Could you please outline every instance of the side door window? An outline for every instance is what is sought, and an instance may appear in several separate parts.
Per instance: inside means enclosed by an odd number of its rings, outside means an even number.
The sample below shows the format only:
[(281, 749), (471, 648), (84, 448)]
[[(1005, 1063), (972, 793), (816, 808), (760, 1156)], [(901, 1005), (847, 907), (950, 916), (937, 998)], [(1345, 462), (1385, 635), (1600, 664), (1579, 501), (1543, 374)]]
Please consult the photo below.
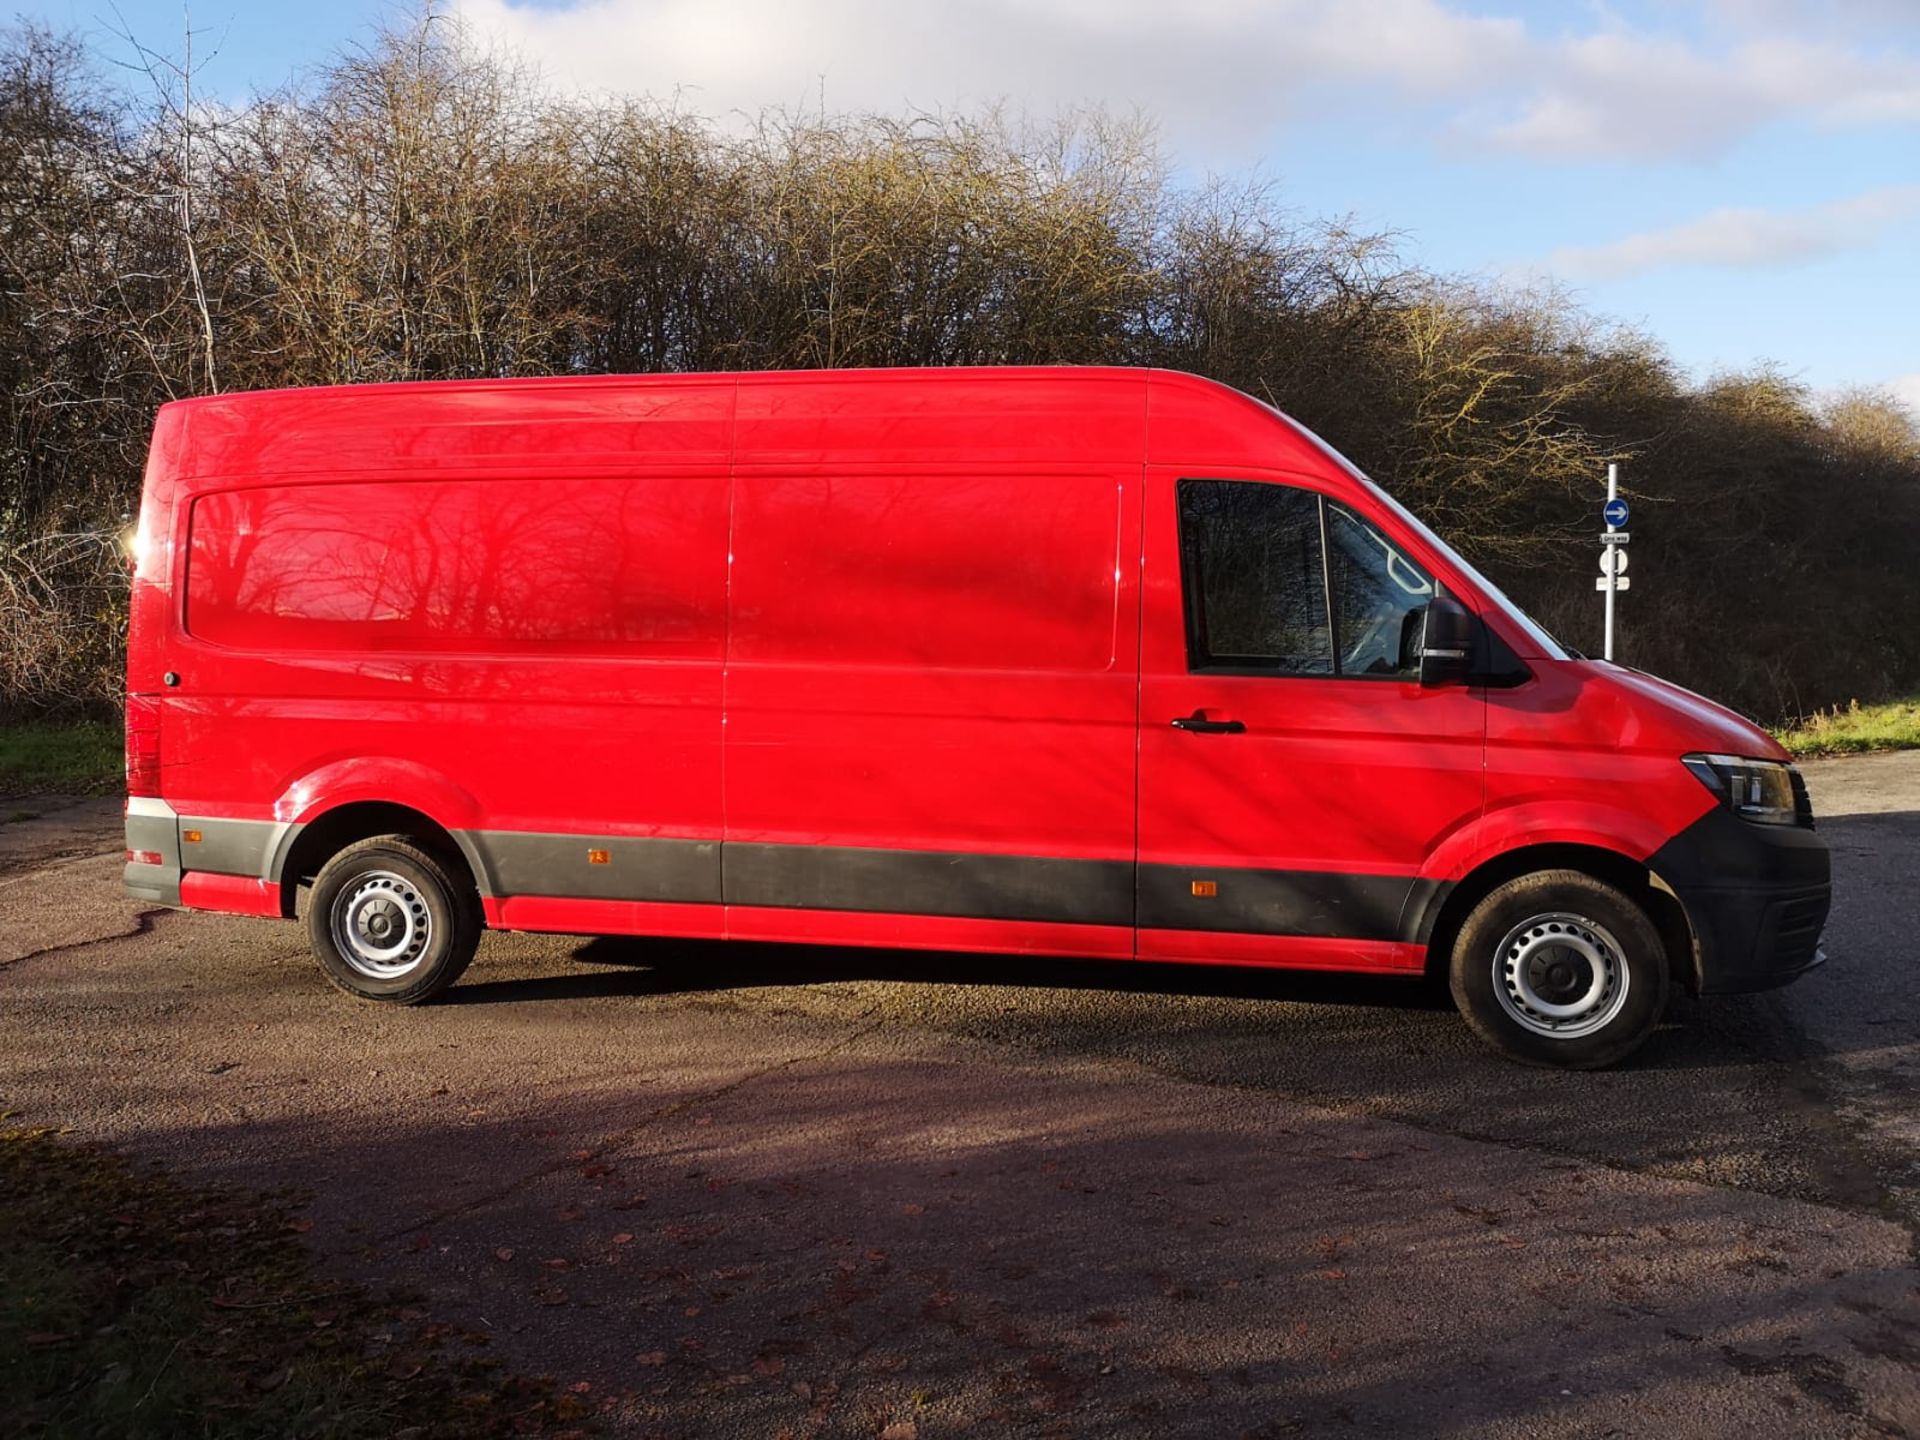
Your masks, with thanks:
[(1184, 480), (1177, 485), (1190, 671), (1333, 675), (1333, 649), (1325, 575), (1319, 497), (1311, 491), (1248, 481)]
[(1305, 489), (1254, 481), (1182, 480), (1177, 487), (1190, 672), (1417, 679), (1425, 610), (1437, 589), (1435, 581), (1374, 526), (1344, 506)]

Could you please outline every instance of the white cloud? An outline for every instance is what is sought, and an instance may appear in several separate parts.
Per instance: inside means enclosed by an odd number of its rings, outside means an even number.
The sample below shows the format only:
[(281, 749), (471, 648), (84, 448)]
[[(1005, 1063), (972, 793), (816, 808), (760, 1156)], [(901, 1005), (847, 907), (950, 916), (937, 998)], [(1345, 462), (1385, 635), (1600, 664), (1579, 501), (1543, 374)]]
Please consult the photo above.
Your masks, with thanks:
[(1773, 118), (1795, 114), (1822, 125), (1843, 126), (1920, 119), (1920, 59), (1882, 56), (1813, 41), (1775, 37), (1756, 38), (1722, 51), (1704, 51), (1673, 38), (1618, 31), (1571, 39), (1540, 52), (1540, 81), (1520, 99), (1517, 118), (1492, 127), (1489, 138), (1506, 147), (1552, 157), (1589, 159), (1716, 153)]
[(1762, 268), (1783, 266), (1874, 244), (1887, 229), (1920, 211), (1920, 183), (1881, 187), (1838, 201), (1795, 211), (1731, 208), (1719, 209), (1666, 229), (1638, 232), (1604, 245), (1564, 247), (1550, 255), (1547, 266), (1556, 273), (1581, 279), (1610, 279), (1675, 265), (1698, 264), (1743, 268)]
[(1885, 388), (1909, 410), (1917, 425), (1920, 425), (1920, 371), (1897, 377), (1887, 382)]
[[(1429, 133), (1558, 158), (1642, 158), (1713, 152), (1781, 115), (1841, 126), (1920, 120), (1920, 34), (1910, 29), (1904, 50), (1868, 38), (1854, 47), (1806, 31), (1791, 15), (1798, 0), (1721, 0), (1712, 42), (1633, 30), (1606, 16), (1585, 33), (1540, 34), (1520, 19), (1469, 13), (1455, 0), (1242, 0), (954, 0), (577, 0), (556, 6), (520, 0), (454, 0), (475, 36), (521, 51), (559, 82), (594, 91), (672, 95), (709, 116), (826, 102), (828, 109), (896, 111), (1008, 100), (1042, 113), (1089, 100), (1155, 115), (1175, 144), (1228, 160), (1265, 149), (1278, 121), (1307, 107), (1409, 117)], [(1879, 0), (1826, 0), (1860, 7)]]

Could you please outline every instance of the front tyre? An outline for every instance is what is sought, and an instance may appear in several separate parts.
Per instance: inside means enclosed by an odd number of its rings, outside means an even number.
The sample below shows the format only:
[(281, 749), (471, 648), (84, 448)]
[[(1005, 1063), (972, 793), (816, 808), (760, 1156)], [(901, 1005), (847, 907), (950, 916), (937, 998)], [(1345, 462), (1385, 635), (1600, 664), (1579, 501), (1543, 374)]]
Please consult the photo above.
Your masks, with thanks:
[(361, 998), (392, 1004), (417, 1004), (436, 995), (458, 980), (474, 954), (483, 925), (478, 900), (470, 884), (461, 884), (440, 860), (404, 836), (388, 835), (360, 841), (333, 856), (315, 879), (306, 918), (310, 944), (325, 974), (337, 987)]
[(1521, 876), (1494, 889), (1471, 911), (1457, 936), (1450, 959), (1451, 994), (1471, 1029), (1493, 1048), (1522, 1063), (1591, 1070), (1614, 1064), (1642, 1045), (1664, 1013), (1669, 991), (1669, 962), (1660, 933), (1644, 909), (1619, 889), (1578, 870), (1548, 870)]

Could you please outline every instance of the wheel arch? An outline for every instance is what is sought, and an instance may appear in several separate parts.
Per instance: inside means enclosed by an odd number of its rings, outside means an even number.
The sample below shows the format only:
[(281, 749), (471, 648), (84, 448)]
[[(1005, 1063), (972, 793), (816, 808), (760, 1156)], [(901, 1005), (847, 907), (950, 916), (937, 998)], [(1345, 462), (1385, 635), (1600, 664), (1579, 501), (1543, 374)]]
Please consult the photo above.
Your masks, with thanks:
[(299, 887), (311, 882), (328, 860), (352, 844), (380, 835), (403, 834), (447, 865), (455, 874), (466, 874), (479, 894), (489, 893), (483, 859), (464, 833), (450, 829), (424, 811), (392, 800), (358, 800), (336, 805), (297, 827), (291, 827), (274, 862), (273, 874), (279, 882), (281, 914), (293, 918)]
[(1430, 978), (1444, 978), (1454, 942), (1464, 921), (1478, 903), (1499, 886), (1522, 875), (1549, 869), (1573, 869), (1617, 887), (1645, 909), (1662, 938), (1672, 979), (1692, 990), (1698, 989), (1698, 949), (1695, 933), (1684, 907), (1672, 888), (1644, 863), (1623, 852), (1598, 845), (1575, 842), (1548, 842), (1517, 847), (1491, 856), (1434, 899), (1420, 919), (1417, 935), (1426, 948), (1425, 971)]

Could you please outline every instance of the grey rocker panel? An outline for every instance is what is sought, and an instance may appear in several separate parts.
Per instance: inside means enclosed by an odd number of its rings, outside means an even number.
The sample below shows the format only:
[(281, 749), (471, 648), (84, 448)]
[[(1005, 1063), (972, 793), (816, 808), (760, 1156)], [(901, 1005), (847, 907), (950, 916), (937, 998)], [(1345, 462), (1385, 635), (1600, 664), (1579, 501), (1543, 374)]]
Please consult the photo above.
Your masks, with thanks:
[(722, 849), (726, 902), (738, 905), (1125, 926), (1134, 923), (1133, 864), (1121, 861), (730, 842)]
[[(1409, 877), (1171, 865), (961, 852), (943, 852), (507, 831), (454, 831), (485, 894), (788, 908), (1374, 940), (1418, 940), (1447, 887)], [(174, 868), (129, 866), (128, 887), (137, 894), (178, 904), (179, 854), (187, 850), (191, 869), (277, 879), (299, 826), (261, 821), (142, 819), (142, 832), (156, 842), (135, 847), (130, 813), (129, 846), (169, 854)], [(198, 846), (177, 846), (174, 824), (203, 832)], [(1216, 893), (1202, 897), (1192, 893), (1194, 879), (1214, 880)]]
[[(478, 863), (482, 892), (491, 896), (531, 896), (718, 904), (722, 898), (719, 842), (645, 837), (613, 837), (502, 831), (459, 831), (454, 836)], [(590, 851), (605, 852), (606, 863), (590, 863)]]
[(181, 829), (197, 829), (202, 837), (200, 843), (182, 846), (182, 854), (190, 870), (277, 880), (286, 852), (302, 827), (289, 822), (262, 821), (181, 817)]
[[(1401, 876), (1142, 864), (1140, 868), (1138, 922), (1141, 927), (1362, 940), (1408, 940), (1440, 890), (1438, 883)], [(1192, 894), (1192, 881), (1203, 878), (1215, 881), (1218, 893), (1203, 898)]]

